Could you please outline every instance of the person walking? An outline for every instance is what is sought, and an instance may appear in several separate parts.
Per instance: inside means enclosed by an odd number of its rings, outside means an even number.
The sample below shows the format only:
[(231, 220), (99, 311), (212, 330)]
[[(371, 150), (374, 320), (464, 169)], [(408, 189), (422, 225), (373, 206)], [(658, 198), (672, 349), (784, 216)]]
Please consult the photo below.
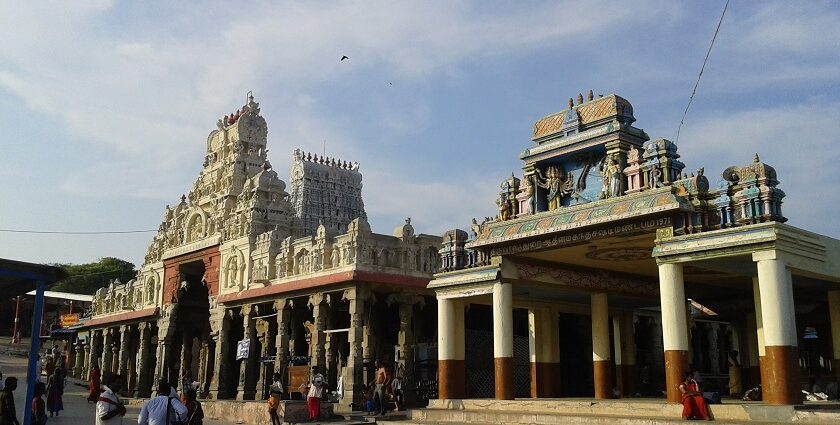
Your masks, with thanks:
[(273, 375), (273, 382), (269, 388), (268, 409), (271, 422), (271, 425), (281, 425), (282, 423), (277, 412), (282, 399), (283, 389), (282, 378), (281, 374), (275, 372)]
[(121, 389), (122, 383), (122, 378), (120, 375), (111, 373), (106, 371), (103, 377), (102, 384), (103, 392), (99, 394), (96, 406), (96, 425), (121, 425), (123, 416), (126, 414), (126, 408), (119, 398), (118, 393)]
[(187, 409), (187, 425), (203, 425), (203, 421), (204, 415), (201, 403), (197, 401), (197, 391), (192, 388), (188, 388), (184, 395), (184, 404)]
[(172, 387), (166, 380), (159, 380), (157, 387), (157, 396), (147, 401), (141, 409), (138, 418), (138, 425), (168, 425), (174, 422), (182, 422), (188, 420), (188, 411), (186, 406), (176, 397), (171, 397)]
[(46, 385), (40, 382), (36, 382), (35, 385), (33, 399), (31, 405), (31, 425), (44, 425), (47, 423), (46, 408), (44, 400), (42, 398), (46, 391)]
[(397, 376), (392, 379), (391, 384), (391, 388), (394, 400), (395, 406), (395, 411), (399, 411), (402, 407), (404, 410), (404, 398), (402, 388), (402, 378), (399, 376)]
[(7, 377), (5, 380), (5, 384), (4, 388), (0, 394), (0, 425), (20, 425), (20, 424), (16, 416), (16, 411), (14, 402), (13, 391), (17, 388), (18, 380), (14, 377)]
[(389, 374), (385, 367), (378, 359), (375, 363), (376, 370), (374, 381), (370, 384), (375, 385), (374, 400), (378, 399), (378, 415), (385, 415), (387, 412), (387, 407), (386, 388), (390, 383)]
[(93, 364), (89, 373), (88, 380), (89, 394), (88, 398), (88, 402), (96, 403), (99, 397), (101, 390), (101, 377), (99, 368), (97, 364)]
[(312, 377), (310, 381), (309, 389), (307, 397), (308, 414), (308, 419), (311, 421), (315, 421), (319, 420), (320, 412), (320, 402), (326, 382), (325, 378), (319, 371), (317, 366), (312, 367)]
[(46, 405), (47, 409), (50, 413), (50, 417), (59, 415), (59, 412), (63, 410), (63, 402), (62, 398), (64, 389), (64, 379), (62, 370), (60, 367), (55, 369), (53, 375), (49, 377), (46, 389), (47, 400)]

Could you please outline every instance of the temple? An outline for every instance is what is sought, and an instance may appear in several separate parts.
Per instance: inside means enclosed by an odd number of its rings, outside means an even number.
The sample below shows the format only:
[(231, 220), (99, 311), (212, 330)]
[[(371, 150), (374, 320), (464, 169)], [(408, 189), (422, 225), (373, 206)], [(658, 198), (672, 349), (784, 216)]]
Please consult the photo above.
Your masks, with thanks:
[(414, 371), (414, 358), (424, 358), (435, 337), (433, 292), (426, 288), (438, 266), (441, 237), (416, 234), (409, 218), (389, 235), (372, 233), (361, 198), (362, 180), (359, 164), (295, 150), (291, 170), (291, 195), (267, 159), (267, 126), (252, 96), (241, 109), (220, 119), (207, 139), (203, 168), (191, 189), (173, 208), (168, 205), (136, 278), (127, 283), (114, 282), (94, 295), (91, 318), (83, 325), (89, 336), (75, 344), (75, 375), (83, 377), (92, 366), (125, 375), (129, 394), (148, 398), (157, 379), (165, 379), (180, 388), (184, 382), (195, 384), (204, 398), (245, 400), (264, 399), (273, 371), (287, 376), (290, 391), (307, 380), (310, 366), (321, 366), (333, 388), (339, 380), (343, 383), (342, 406), (346, 409), (362, 401), (361, 387), (372, 378), (374, 359), (388, 359), (402, 370)]
[(472, 236), (460, 229), (445, 233), (441, 253), (442, 270), (429, 285), (437, 294), (439, 399), (592, 397), (602, 399), (667, 394), (668, 401), (679, 402), (683, 372), (698, 370), (704, 378), (704, 390), (727, 395), (762, 384), (764, 402), (781, 405), (798, 404), (809, 383), (840, 375), (840, 241), (785, 224), (782, 208), (783, 193), (775, 170), (756, 155), (711, 177), (702, 167), (688, 173), (675, 144), (665, 139), (652, 139), (636, 125), (632, 103), (617, 95), (593, 97), (591, 90), (585, 101), (582, 93), (563, 110), (540, 119), (533, 125), (532, 145), (521, 154), (524, 173), (501, 181), (495, 218), (472, 222)]

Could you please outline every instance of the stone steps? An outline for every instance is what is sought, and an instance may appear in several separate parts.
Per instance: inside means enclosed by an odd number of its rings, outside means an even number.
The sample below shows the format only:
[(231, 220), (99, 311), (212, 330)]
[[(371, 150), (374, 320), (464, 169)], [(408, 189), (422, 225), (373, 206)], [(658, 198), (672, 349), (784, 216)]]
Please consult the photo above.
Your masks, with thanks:
[[(428, 409), (417, 409), (409, 411), (409, 421), (394, 421), (387, 418), (377, 418), (376, 424), (429, 425), (466, 424), (484, 425), (489, 424), (554, 425), (565, 424), (604, 425), (643, 425), (681, 423), (681, 405), (667, 404), (662, 401), (603, 401), (581, 400), (498, 401), (494, 400), (433, 400)], [(837, 405), (828, 409), (813, 406), (817, 409), (806, 406), (771, 406), (760, 404), (719, 404), (710, 406), (716, 424), (769, 424), (773, 423), (840, 424), (840, 411)]]

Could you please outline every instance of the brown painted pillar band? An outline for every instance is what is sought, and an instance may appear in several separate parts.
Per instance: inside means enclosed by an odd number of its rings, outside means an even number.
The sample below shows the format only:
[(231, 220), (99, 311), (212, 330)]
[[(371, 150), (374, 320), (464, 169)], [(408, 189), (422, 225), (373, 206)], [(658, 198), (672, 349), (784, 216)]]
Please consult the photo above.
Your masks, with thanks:
[(495, 398), (498, 400), (510, 400), (514, 399), (513, 370), (513, 357), (499, 357), (494, 358), (495, 374)]
[(612, 398), (612, 365), (610, 360), (603, 360), (601, 361), (593, 361), (594, 383), (594, 391), (596, 399), (608, 399)]
[(679, 386), (683, 380), (683, 376), (688, 370), (688, 350), (665, 350), (664, 354), (667, 400), (672, 403), (680, 403), (682, 398)]
[(439, 390), (438, 399), (462, 399), (466, 397), (465, 386), (465, 360), (438, 360), (438, 370)]
[(554, 398), (559, 397), (560, 393), (559, 388), (559, 364), (546, 362), (531, 362), (531, 398)]
[(530, 362), (530, 378), (531, 376), (530, 385), (530, 394), (531, 398), (538, 398), (541, 396), (540, 392), (541, 386), (539, 368), (538, 363), (534, 362)]
[(766, 346), (764, 360), (767, 380), (763, 384), (763, 398), (768, 404), (781, 405), (790, 405), (802, 403), (802, 394), (800, 388), (800, 380), (798, 362), (798, 348), (793, 346)]

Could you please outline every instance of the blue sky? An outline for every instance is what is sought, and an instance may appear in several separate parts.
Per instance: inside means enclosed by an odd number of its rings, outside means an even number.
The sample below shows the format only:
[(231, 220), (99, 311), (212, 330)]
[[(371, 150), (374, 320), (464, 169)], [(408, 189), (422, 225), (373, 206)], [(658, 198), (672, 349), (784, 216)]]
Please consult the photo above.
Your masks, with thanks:
[[(652, 136), (672, 139), (722, 8), (724, 1), (446, 2), (120, 2), (0, 2), (0, 151), (0, 228), (50, 230), (115, 230), (156, 229), (165, 204), (173, 204), (187, 191), (201, 168), (207, 135), (219, 117), (243, 105), (246, 91), (253, 90), (269, 126), (269, 159), (285, 181), (294, 148), (320, 152), (325, 141), (328, 155), (361, 163), (366, 207), (374, 231), (386, 233), (410, 216), (417, 232), (437, 234), (455, 226), (465, 227), (471, 218), (492, 215), (498, 183), (512, 172), (522, 174), (518, 154), (531, 145), (529, 138), (534, 120), (565, 108), (568, 98), (591, 89), (597, 94), (617, 93), (633, 102), (637, 124)], [(791, 224), (838, 238), (840, 222), (834, 217), (840, 194), (835, 188), (840, 175), (840, 3), (833, 1), (734, 1), (730, 7), (678, 144), (688, 171), (704, 167), (714, 186), (725, 166), (748, 164), (756, 152), (777, 170), (787, 197), (783, 208)], [(0, 257), (40, 262), (88, 262), (103, 256), (116, 256), (140, 264), (152, 234), (97, 236), (49, 236), (0, 233)]]

